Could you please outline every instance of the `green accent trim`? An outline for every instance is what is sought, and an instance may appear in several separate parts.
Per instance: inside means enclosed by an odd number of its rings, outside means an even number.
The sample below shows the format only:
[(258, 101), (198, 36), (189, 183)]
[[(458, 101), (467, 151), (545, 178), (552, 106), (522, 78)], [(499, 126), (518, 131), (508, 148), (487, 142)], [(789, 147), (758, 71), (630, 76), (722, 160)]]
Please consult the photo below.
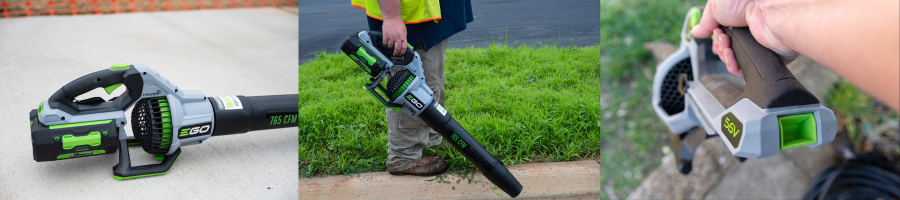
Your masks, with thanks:
[[(160, 107), (161, 114), (162, 119), (161, 120), (163, 129), (161, 133), (170, 133), (168, 134), (162, 134), (162, 141), (169, 143), (161, 143), (161, 145), (166, 145), (159, 148), (169, 148), (171, 143), (173, 134), (170, 134), (173, 132), (171, 115), (171, 111), (169, 107)], [(158, 106), (169, 106), (167, 99), (158, 99), (155, 101), (160, 102)]]
[(64, 135), (62, 137), (62, 145), (64, 150), (68, 150), (72, 149), (77, 146), (88, 145), (95, 147), (101, 145), (101, 139), (100, 132), (91, 132), (85, 136), (79, 136), (77, 137), (70, 134)]
[(801, 114), (778, 117), (780, 136), (780, 149), (784, 150), (798, 147), (816, 143), (817, 141), (816, 119), (812, 113), (804, 113), (806, 114)]
[[(92, 152), (92, 154), (83, 154), (71, 156), (74, 154), (77, 154), (75, 153), (70, 153), (62, 154), (57, 157), (58, 160), (61, 159), (71, 158), (87, 156), (96, 155), (98, 155), (106, 153), (105, 150), (95, 150), (90, 152)], [(80, 150), (78, 151), (89, 150), (87, 149), (82, 149), (84, 150)]]
[(91, 125), (104, 124), (112, 122), (112, 120), (100, 120), (96, 121), (92, 121), (75, 123), (66, 124), (54, 125), (49, 126), (49, 129), (72, 128), (70, 127), (86, 126)]
[(115, 64), (110, 67), (110, 70), (118, 70), (127, 69), (129, 68), (129, 64), (125, 63), (121, 63), (123, 64)]
[(189, 135), (189, 132), (187, 132), (191, 129), (186, 128), (184, 129), (182, 129), (179, 133), (179, 137), (185, 136)]
[(414, 50), (413, 46), (412, 46), (408, 43), (407, 42), (408, 50)]
[(43, 104), (41, 104), (39, 105), (38, 114), (38, 118), (40, 118), (40, 114), (41, 114), (43, 108)]
[[(114, 179), (117, 180), (123, 180), (137, 178), (146, 177), (150, 176), (161, 175), (166, 174), (170, 169), (171, 171), (171, 166), (169, 169), (164, 172), (159, 173), (149, 174), (139, 175), (126, 177), (114, 176)], [(175, 159), (176, 163), (179, 156), (180, 157), (180, 155), (177, 157)]]
[(33, 120), (30, 120), (30, 126), (33, 126)]
[(701, 18), (701, 14), (699, 9), (691, 9), (690, 12), (690, 17), (688, 27), (689, 25), (688, 30), (690, 30), (695, 26), (699, 24)]
[(349, 54), (352, 60), (362, 67), (367, 73), (371, 73), (371, 68), (370, 70), (368, 66), (367, 68), (363, 62), (362, 64), (362, 62), (359, 57), (358, 57), (353, 54)]
[(131, 146), (140, 145), (140, 143), (127, 143), (128, 146)]
[(111, 94), (111, 92), (112, 92), (118, 87), (122, 85), (122, 83), (117, 83), (119, 84), (115, 84), (104, 88), (105, 92), (109, 94)]
[(357, 54), (364, 58), (370, 66), (376, 63), (375, 58), (371, 56), (366, 52), (364, 48), (360, 48), (357, 50)]
[[(368, 87), (367, 89), (364, 85), (363, 88), (363, 89), (374, 98), (377, 100), (379, 99), (375, 96), (376, 95), (368, 91)], [(392, 109), (396, 112), (401, 112), (401, 108), (399, 107), (387, 107)], [(378, 88), (379, 90), (381, 89), (379, 88)]]
[(401, 87), (393, 94), (392, 95), (395, 99), (406, 90), (409, 85), (415, 80), (415, 75), (413, 75), (411, 74)]
[(156, 160), (158, 161), (162, 161), (164, 159), (165, 155), (163, 154), (153, 154)]

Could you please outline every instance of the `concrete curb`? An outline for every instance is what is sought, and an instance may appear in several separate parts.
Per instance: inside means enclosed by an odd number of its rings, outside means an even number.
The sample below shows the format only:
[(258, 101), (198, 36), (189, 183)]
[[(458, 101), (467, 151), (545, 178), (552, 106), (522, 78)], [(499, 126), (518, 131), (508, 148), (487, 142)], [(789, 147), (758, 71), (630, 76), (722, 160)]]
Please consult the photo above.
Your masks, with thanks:
[[(442, 175), (445, 182), (441, 183), (437, 180), (431, 181), (424, 181), (437, 177), (403, 176), (397, 176), (391, 175), (386, 172), (373, 172), (350, 176), (338, 175), (334, 176), (303, 178), (299, 178), (299, 190), (301, 199), (506, 199), (510, 197), (506, 194), (500, 195), (492, 189), (492, 184), (478, 172), (473, 180), (482, 182), (468, 182), (468, 177), (452, 174), (446, 174)], [(520, 182), (524, 187), (522, 192), (517, 198), (529, 199), (534, 198), (547, 199), (554, 198), (577, 199), (600, 199), (600, 163), (596, 160), (550, 163), (537, 163), (509, 166), (509, 170)]]

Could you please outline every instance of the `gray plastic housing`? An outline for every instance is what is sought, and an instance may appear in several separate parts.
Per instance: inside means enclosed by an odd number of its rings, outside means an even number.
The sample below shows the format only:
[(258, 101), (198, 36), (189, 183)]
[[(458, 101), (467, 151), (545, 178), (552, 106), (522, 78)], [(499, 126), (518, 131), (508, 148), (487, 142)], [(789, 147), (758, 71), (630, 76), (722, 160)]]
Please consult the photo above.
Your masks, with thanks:
[[(423, 66), (419, 54), (412, 49), (407, 49), (414, 54), (413, 60), (409, 63), (405, 65), (395, 65), (390, 62), (386, 62), (385, 72), (392, 72), (394, 67), (407, 69), (416, 76), (415, 80), (398, 97), (403, 97), (410, 93), (422, 102), (417, 102), (423, 105), (419, 108), (413, 105), (416, 104), (404, 98), (396, 98), (392, 103), (398, 104), (402, 106), (401, 109), (413, 116), (419, 116), (433, 100), (433, 92), (429, 86), (425, 83)], [(371, 49), (376, 49), (375, 43), (366, 31), (360, 31), (357, 35), (362, 41), (370, 41), (365, 43)], [(386, 57), (377, 51), (374, 52), (381, 60), (391, 60)]]
[[(741, 94), (745, 87), (744, 80), (729, 73), (724, 63), (715, 56), (708, 52), (709, 44), (691, 36), (688, 24), (691, 12), (687, 12), (681, 32), (681, 41), (679, 49), (658, 65), (654, 78), (653, 93), (653, 108), (657, 115), (673, 133), (682, 133), (696, 126), (702, 127), (708, 135), (718, 134), (728, 147), (733, 155), (753, 159), (771, 157), (780, 152), (780, 134), (778, 117), (797, 114), (812, 113), (816, 121), (816, 142), (804, 147), (813, 148), (832, 142), (836, 133), (836, 118), (831, 110), (819, 104), (801, 105), (764, 109), (745, 98), (739, 100), (730, 107), (726, 108), (716, 99)], [(662, 81), (666, 73), (676, 64), (685, 59), (690, 59), (694, 81), (686, 81), (685, 106), (684, 111), (672, 115), (668, 114), (658, 105)], [(722, 119), (727, 113), (731, 113), (744, 125), (737, 146), (732, 145), (721, 129)], [(718, 93), (712, 93), (709, 88), (714, 88)]]
[[(212, 105), (206, 100), (206, 96), (201, 91), (195, 90), (179, 90), (177, 86), (164, 77), (160, 75), (154, 70), (144, 65), (134, 63), (133, 67), (142, 74), (143, 84), (143, 93), (138, 101), (146, 98), (165, 97), (170, 102), (170, 106), (172, 119), (173, 132), (177, 132), (182, 126), (186, 126), (204, 123), (215, 123)], [(126, 126), (127, 122), (124, 110), (80, 115), (73, 115), (59, 109), (55, 109), (50, 107), (47, 99), (40, 103), (43, 108), (39, 114), (38, 121), (46, 126), (113, 119), (118, 127), (119, 137), (121, 141), (127, 138)], [(193, 144), (197, 144), (201, 141), (209, 138), (211, 134), (193, 137), (183, 140), (178, 138), (177, 134), (174, 134), (173, 140), (169, 152), (165, 155), (171, 155), (181, 146)], [(128, 108), (135, 106), (132, 103)], [(214, 131), (210, 129), (210, 134)]]

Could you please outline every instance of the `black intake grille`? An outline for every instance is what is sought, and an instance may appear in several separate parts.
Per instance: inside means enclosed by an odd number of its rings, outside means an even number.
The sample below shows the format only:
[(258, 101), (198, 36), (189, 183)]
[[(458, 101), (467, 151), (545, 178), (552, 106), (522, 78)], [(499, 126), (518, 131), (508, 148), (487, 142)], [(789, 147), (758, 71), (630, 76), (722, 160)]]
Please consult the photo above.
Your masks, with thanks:
[[(411, 77), (415, 77), (414, 73), (413, 75), (409, 70), (402, 70), (393, 75), (392, 76), (388, 82), (386, 87), (387, 91), (387, 95), (389, 95), (390, 101), (394, 101), (399, 94), (403, 92), (406, 88), (403, 88), (403, 90), (400, 90), (404, 83)], [(393, 94), (396, 93), (399, 92), (398, 94)]]
[(144, 150), (149, 153), (154, 154), (163, 154), (168, 152), (173, 138), (172, 121), (169, 103), (166, 98), (151, 98), (147, 99), (143, 99), (137, 102), (132, 111), (131, 121), (132, 125), (132, 131)]
[(682, 112), (684, 109), (685, 100), (683, 95), (678, 91), (678, 78), (680, 74), (684, 73), (686, 78), (682, 86), (684, 90), (682, 91), (686, 92), (687, 82), (693, 80), (692, 67), (689, 59), (684, 59), (671, 68), (666, 75), (662, 83), (659, 106), (663, 108), (669, 115), (673, 115)]

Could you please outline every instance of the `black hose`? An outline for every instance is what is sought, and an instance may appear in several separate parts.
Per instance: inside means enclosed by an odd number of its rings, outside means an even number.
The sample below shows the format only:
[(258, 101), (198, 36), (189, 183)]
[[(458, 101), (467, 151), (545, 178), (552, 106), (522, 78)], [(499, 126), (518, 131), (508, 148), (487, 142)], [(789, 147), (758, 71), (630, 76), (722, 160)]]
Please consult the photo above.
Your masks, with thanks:
[(838, 200), (861, 199), (884, 199), (882, 200), (900, 199), (900, 168), (893, 165), (881, 156), (868, 156), (852, 160), (847, 163), (834, 165), (820, 172), (813, 180), (810, 187), (805, 194), (803, 200)]

